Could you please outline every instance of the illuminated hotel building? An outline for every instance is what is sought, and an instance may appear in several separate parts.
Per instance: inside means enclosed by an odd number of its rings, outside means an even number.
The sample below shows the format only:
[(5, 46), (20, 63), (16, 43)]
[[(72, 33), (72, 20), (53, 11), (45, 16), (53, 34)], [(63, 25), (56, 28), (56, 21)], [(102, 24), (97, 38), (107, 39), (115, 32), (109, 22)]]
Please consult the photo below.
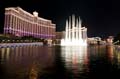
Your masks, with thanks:
[(55, 31), (56, 27), (55, 27), (56, 25), (51, 22), (53, 21), (45, 19), (40, 17), (38, 17), (38, 13), (37, 12), (33, 12), (33, 15), (27, 12), (21, 8), (19, 7), (8, 7), (10, 8), (5, 8), (5, 17), (4, 30), (4, 34), (10, 34), (14, 36), (20, 36), (18, 37), (28, 36), (32, 36), (37, 38), (50, 39), (54, 38), (55, 36)]

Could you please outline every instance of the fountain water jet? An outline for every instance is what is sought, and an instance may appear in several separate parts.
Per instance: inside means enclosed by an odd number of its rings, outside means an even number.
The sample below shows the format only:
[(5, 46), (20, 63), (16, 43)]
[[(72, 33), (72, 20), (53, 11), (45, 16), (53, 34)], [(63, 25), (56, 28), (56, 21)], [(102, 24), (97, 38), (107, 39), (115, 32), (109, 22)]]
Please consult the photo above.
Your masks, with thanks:
[(64, 46), (87, 46), (87, 28), (83, 27), (82, 28), (81, 22), (82, 24), (80, 17), (76, 19), (75, 20), (75, 15), (72, 15), (72, 18), (70, 15), (69, 20), (66, 20), (65, 36), (66, 37), (61, 40), (61, 45)]

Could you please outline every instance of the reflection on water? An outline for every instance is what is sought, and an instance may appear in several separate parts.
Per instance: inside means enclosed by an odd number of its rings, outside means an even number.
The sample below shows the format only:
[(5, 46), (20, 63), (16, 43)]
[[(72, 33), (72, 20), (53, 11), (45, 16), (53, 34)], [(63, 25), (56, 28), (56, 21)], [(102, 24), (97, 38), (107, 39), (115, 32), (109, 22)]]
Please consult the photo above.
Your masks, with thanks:
[(68, 70), (72, 71), (74, 75), (77, 75), (73, 77), (76, 77), (77, 76), (78, 78), (79, 74), (84, 73), (88, 74), (86, 73), (89, 72), (89, 67), (88, 69), (89, 62), (87, 52), (87, 46), (83, 46), (79, 47), (81, 46), (77, 47), (73, 46), (74, 47), (70, 46), (72, 47), (68, 46), (69, 47), (62, 47), (61, 51), (62, 50), (61, 56), (62, 56), (64, 63), (65, 61), (65, 66)]
[(38, 74), (40, 77), (40, 73), (44, 71), (41, 69), (45, 69), (47, 66), (47, 68), (53, 66), (55, 56), (54, 58), (54, 49), (52, 48), (37, 46), (24, 46), (24, 47), (8, 48), (1, 48), (0, 51), (0, 60), (1, 66), (0, 64), (0, 69), (4, 70), (0, 72), (4, 72), (2, 76), (0, 76), (0, 78), (3, 77), (3, 79), (29, 79), (27, 78), (32, 79), (38, 79)]
[(110, 61), (112, 65), (117, 65), (117, 66), (120, 70), (120, 49), (119, 51), (120, 47), (119, 49), (115, 49), (117, 48), (113, 46), (106, 46), (106, 51), (109, 62)]
[(118, 47), (115, 47), (115, 54), (114, 52), (115, 56), (115, 57), (117, 61), (116, 62), (119, 70), (120, 68), (120, 46), (116, 46)]
[(108, 58), (112, 63), (114, 56), (113, 50), (113, 46), (106, 46), (106, 50)]
[(37, 66), (37, 63), (34, 62), (31, 67), (29, 73), (29, 79), (37, 79), (38, 77), (38, 75), (39, 71), (37, 70), (39, 70)]
[(34, 46), (30, 45), (32, 46), (25, 46), (6, 48), (0, 48), (0, 74), (0, 79), (104, 79), (104, 78), (108, 79), (110, 78), (115, 79), (119, 79), (120, 77), (116, 74), (120, 73), (120, 47), (118, 46), (91, 46), (85, 47), (87, 46), (75, 47), (68, 46), (64, 47), (56, 46), (55, 47), (39, 46)]

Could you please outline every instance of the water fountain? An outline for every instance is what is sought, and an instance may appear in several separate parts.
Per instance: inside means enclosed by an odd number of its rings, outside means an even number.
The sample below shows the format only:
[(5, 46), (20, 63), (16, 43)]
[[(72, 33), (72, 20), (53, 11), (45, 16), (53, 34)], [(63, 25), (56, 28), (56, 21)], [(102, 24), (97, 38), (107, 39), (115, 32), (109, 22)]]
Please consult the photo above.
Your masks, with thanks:
[(80, 17), (76, 19), (74, 14), (73, 16), (72, 14), (72, 18), (70, 15), (69, 18), (70, 19), (66, 20), (65, 36), (62, 40), (61, 38), (61, 45), (64, 46), (87, 46), (87, 28), (83, 27), (82, 27), (81, 23), (82, 24)]

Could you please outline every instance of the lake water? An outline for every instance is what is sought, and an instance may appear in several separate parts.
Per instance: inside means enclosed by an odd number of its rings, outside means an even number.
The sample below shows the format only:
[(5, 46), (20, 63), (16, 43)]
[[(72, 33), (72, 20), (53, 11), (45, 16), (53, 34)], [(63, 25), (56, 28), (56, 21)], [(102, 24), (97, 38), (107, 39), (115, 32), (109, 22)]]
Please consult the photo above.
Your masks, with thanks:
[(115, 79), (119, 79), (120, 77), (120, 49), (113, 46), (90, 46), (84, 47), (86, 46), (76, 47), (69, 47), (71, 46), (66, 47), (54, 46), (53, 47), (47, 46), (21, 46), (19, 47), (1, 48), (0, 49), (0, 79), (108, 79), (110, 78)]

